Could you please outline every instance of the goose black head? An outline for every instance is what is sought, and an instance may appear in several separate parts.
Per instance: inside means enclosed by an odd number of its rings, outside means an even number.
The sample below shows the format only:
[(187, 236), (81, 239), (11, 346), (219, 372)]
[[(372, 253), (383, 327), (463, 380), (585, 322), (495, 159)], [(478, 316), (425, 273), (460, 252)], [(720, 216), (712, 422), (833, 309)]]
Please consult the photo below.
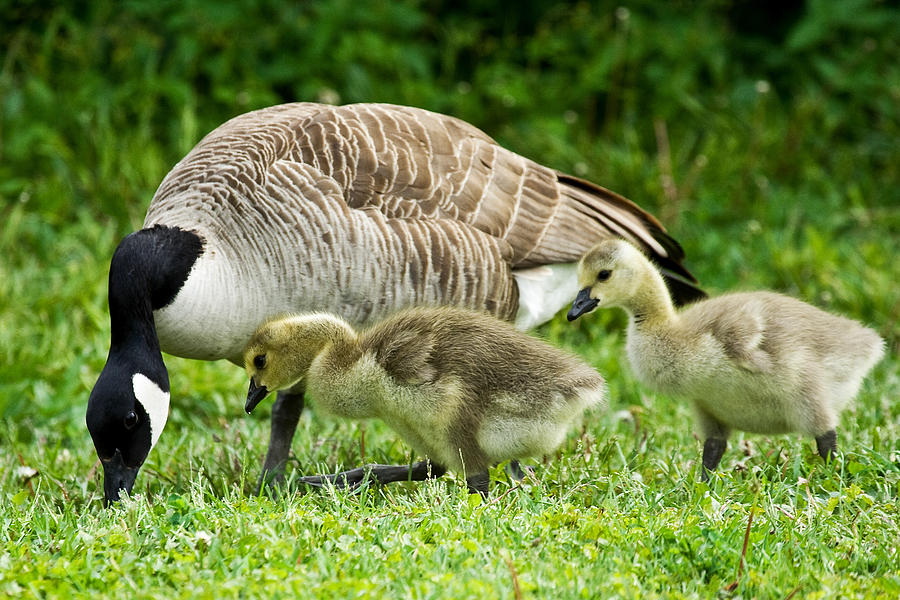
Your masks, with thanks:
[(104, 469), (104, 493), (106, 505), (117, 500), (122, 490), (131, 492), (139, 469), (158, 440), (167, 419), (169, 403), (169, 382), (156, 331), (153, 312), (170, 304), (183, 286), (194, 264), (203, 251), (203, 241), (198, 234), (172, 227), (155, 226), (132, 233), (121, 241), (112, 259), (109, 277), (109, 304), (111, 324), (111, 344), (107, 362), (90, 395), (86, 417), (86, 422)]
[(141, 373), (129, 373), (127, 369), (122, 369), (113, 361), (109, 361), (93, 389), (88, 404), (86, 422), (104, 471), (104, 496), (106, 505), (119, 500), (121, 491), (131, 492), (139, 469), (158, 440), (167, 419), (169, 404), (169, 393), (167, 377), (160, 383)]

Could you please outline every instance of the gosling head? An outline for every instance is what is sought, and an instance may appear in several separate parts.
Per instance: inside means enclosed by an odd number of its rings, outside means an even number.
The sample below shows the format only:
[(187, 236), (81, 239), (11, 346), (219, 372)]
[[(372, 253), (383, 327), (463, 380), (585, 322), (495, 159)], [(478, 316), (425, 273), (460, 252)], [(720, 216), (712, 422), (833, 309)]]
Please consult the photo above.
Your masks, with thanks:
[(349, 325), (331, 315), (319, 314), (308, 314), (296, 316), (280, 317), (267, 321), (258, 327), (247, 344), (243, 354), (245, 370), (250, 378), (250, 382), (245, 409), (248, 414), (271, 392), (294, 387), (305, 378), (313, 361), (332, 339), (334, 326), (339, 325), (342, 329), (349, 330)]
[(621, 306), (630, 298), (634, 296), (641, 282), (643, 270), (640, 268), (647, 262), (639, 250), (629, 243), (620, 239), (611, 239), (600, 243), (589, 250), (580, 260), (577, 270), (577, 278), (580, 290), (567, 315), (567, 319), (571, 321), (598, 308)]

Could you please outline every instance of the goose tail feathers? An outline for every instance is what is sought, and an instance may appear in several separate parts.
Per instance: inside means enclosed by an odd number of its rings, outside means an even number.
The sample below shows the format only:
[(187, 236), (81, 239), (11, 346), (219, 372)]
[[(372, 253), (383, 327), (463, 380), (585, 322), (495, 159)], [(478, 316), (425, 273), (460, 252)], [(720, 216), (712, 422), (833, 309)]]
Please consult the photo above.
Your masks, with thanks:
[(676, 304), (684, 305), (706, 297), (706, 293), (699, 287), (697, 280), (683, 264), (685, 254), (680, 244), (667, 233), (663, 225), (652, 215), (630, 200), (612, 191), (590, 182), (567, 174), (558, 173), (558, 180), (574, 208), (583, 215), (594, 219), (609, 232), (637, 244), (659, 269)]

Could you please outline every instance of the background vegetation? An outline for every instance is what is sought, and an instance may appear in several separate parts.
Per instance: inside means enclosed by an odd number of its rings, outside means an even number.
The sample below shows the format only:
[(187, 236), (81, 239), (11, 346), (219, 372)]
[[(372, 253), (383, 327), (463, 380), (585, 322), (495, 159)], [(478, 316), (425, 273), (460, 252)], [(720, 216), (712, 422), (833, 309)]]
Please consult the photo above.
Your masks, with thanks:
[[(871, 0), (756, 2), (750, 0), (577, 2), (397, 1), (318, 0), (307, 2), (178, 0), (71, 3), (0, 0), (0, 519), (0, 594), (40, 596), (226, 597), (278, 595), (428, 597), (891, 597), (900, 594), (898, 483), (900, 476), (900, 359), (900, 176), (900, 12), (894, 3)], [(249, 496), (269, 434), (264, 411), (242, 415), (243, 375), (233, 366), (169, 358), (174, 404), (167, 431), (138, 478), (137, 497), (105, 512), (95, 454), (83, 422), (87, 396), (105, 361), (109, 336), (105, 283), (109, 259), (120, 237), (140, 227), (150, 197), (168, 169), (207, 132), (229, 117), (267, 105), (295, 100), (395, 102), (453, 114), (480, 127), (512, 150), (619, 191), (659, 215), (687, 250), (689, 265), (710, 292), (766, 286), (872, 324), (891, 347), (839, 429), (843, 463), (826, 469), (799, 436), (736, 436), (712, 485), (695, 483), (700, 444), (691, 434), (689, 408), (673, 400), (646, 394), (621, 364), (623, 315), (610, 312), (569, 324), (557, 319), (538, 333), (587, 357), (610, 380), (611, 410), (592, 416), (555, 458), (539, 468), (539, 481), (512, 488), (499, 471), (491, 502), (481, 503), (450, 477), (426, 485), (369, 490), (359, 496), (312, 494), (271, 499)], [(311, 416), (303, 418), (294, 445), (297, 472), (407, 459), (406, 449), (378, 423), (362, 427)]]

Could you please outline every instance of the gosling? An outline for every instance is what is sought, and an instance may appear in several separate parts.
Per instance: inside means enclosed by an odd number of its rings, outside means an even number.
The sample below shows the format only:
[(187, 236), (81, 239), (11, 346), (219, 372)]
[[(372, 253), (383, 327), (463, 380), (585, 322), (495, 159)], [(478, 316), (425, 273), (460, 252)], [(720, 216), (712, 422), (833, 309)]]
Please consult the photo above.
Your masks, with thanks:
[(716, 469), (725, 450), (730, 429), (769, 434), (798, 431), (815, 437), (819, 454), (828, 462), (837, 452), (836, 427), (840, 411), (857, 395), (863, 379), (884, 354), (884, 342), (874, 331), (844, 317), (832, 315), (793, 298), (770, 292), (733, 293), (695, 303), (677, 313), (659, 272), (641, 252), (625, 241), (611, 240), (596, 245), (581, 258), (577, 272), (580, 290), (567, 316), (570, 321), (598, 307), (622, 307), (629, 315), (626, 349), (631, 368), (641, 382), (660, 393), (692, 400), (704, 440), (701, 479), (708, 480), (708, 472)]
[(323, 412), (351, 419), (379, 418), (397, 432), (415, 451), (428, 458), (410, 468), (375, 465), (333, 475), (305, 477), (301, 481), (315, 485), (329, 481), (337, 486), (356, 486), (368, 473), (381, 483), (439, 477), (448, 469), (465, 475), (469, 491), (487, 495), (490, 466), (504, 461), (553, 453), (585, 409), (606, 403), (606, 384), (600, 373), (577, 358), (515, 329), (511, 325), (484, 314), (453, 307), (422, 307), (404, 310), (358, 333), (346, 321), (332, 314), (315, 313), (279, 318), (261, 324), (244, 350), (245, 369), (251, 378), (246, 407), (248, 413), (270, 392), (302, 384)]

